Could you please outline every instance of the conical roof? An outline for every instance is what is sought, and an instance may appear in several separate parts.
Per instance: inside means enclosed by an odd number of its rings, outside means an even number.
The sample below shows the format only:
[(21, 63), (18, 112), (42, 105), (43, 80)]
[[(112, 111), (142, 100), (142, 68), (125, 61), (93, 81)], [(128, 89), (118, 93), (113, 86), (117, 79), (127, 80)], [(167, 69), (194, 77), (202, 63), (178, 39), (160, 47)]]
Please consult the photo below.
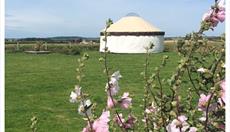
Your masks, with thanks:
[[(164, 32), (162, 31), (158, 28), (154, 26), (142, 18), (136, 15), (135, 16), (131, 15), (129, 15), (124, 17), (123, 17), (119, 20), (110, 26), (107, 30), (107, 32), (128, 32), (126, 33), (131, 32)], [(102, 33), (104, 30), (103, 28)]]

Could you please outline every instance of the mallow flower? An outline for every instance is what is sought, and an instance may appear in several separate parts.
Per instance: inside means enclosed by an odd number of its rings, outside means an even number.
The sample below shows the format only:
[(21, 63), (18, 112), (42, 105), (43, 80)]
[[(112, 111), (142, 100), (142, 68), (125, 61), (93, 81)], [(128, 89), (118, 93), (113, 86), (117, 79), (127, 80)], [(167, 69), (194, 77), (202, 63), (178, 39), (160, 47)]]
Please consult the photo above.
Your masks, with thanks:
[(152, 106), (147, 107), (145, 110), (146, 113), (149, 114), (156, 112), (157, 110), (156, 106), (155, 105), (153, 101), (151, 105)]
[(223, 80), (220, 85), (221, 89), (221, 98), (225, 104), (226, 98), (226, 91), (225, 80)]
[(78, 97), (81, 96), (81, 87), (77, 85), (76, 84), (74, 91), (71, 91), (70, 98), (69, 102), (70, 101), (72, 103), (78, 102), (78, 100), (79, 102)]
[[(118, 115), (115, 116), (113, 120), (113, 121), (119, 125), (121, 127), (122, 127), (122, 123), (126, 122), (125, 121), (125, 118), (124, 120), (123, 116), (122, 113), (120, 113), (118, 118)], [(119, 118), (120, 116), (120, 120)]]
[[(117, 104), (117, 101), (114, 98), (113, 101), (112, 100), (110, 96), (108, 96), (108, 98), (107, 98), (107, 106), (108, 108), (113, 108)], [(113, 101), (114, 101), (114, 102)]]
[(219, 8), (218, 12), (216, 13), (216, 17), (220, 22), (224, 22), (225, 20), (225, 8)]
[(176, 119), (175, 119), (168, 125), (166, 127), (167, 132), (180, 132), (180, 127), (181, 129), (181, 131), (184, 132), (188, 130), (189, 128), (189, 124), (186, 122), (187, 118), (186, 116), (182, 115), (180, 116)]
[[(126, 121), (123, 117), (121, 112), (119, 115), (119, 117), (116, 115), (113, 120), (115, 122), (121, 127), (125, 128), (126, 129), (132, 129), (133, 128), (136, 121), (136, 119), (133, 115), (129, 114), (131, 115), (128, 115), (128, 119)], [(120, 116), (120, 120), (119, 118)]]
[(214, 15), (214, 10), (212, 9), (211, 8), (208, 12), (203, 15), (202, 19), (203, 21), (207, 21), (211, 22), (212, 26), (212, 27), (216, 27), (219, 21)]
[(206, 13), (203, 15), (202, 20), (205, 21), (211, 22), (212, 26), (212, 27), (216, 27), (219, 22), (223, 22), (225, 19), (225, 9), (224, 0), (219, 0), (217, 6), (217, 8), (213, 9), (211, 9)]
[(90, 116), (92, 115), (91, 110), (92, 104), (90, 100), (89, 99), (85, 101), (83, 101), (81, 102), (78, 108), (78, 113), (81, 115), (86, 116), (86, 113), (89, 117)]
[(125, 127), (126, 129), (130, 129), (133, 128), (136, 121), (136, 117), (134, 117), (134, 116), (130, 114), (129, 116), (128, 114), (128, 118), (126, 122), (125, 123)]
[[(110, 118), (110, 112), (108, 111), (104, 111), (101, 116), (92, 123), (93, 130), (92, 131), (95, 132), (109, 132), (109, 127), (108, 122), (110, 121), (109, 116)], [(88, 123), (87, 127), (83, 128), (83, 131), (81, 132), (91, 132), (91, 130), (90, 126)]]
[(203, 111), (205, 111), (209, 100), (211, 96), (210, 94), (206, 96), (205, 94), (201, 94), (199, 99), (198, 106), (198, 110)]
[(189, 131), (187, 132), (197, 132), (198, 129), (195, 127), (190, 127)]
[(130, 107), (129, 106), (132, 104), (131, 100), (132, 102), (132, 98), (129, 97), (129, 93), (127, 92), (126, 91), (118, 102), (119, 103), (121, 107), (126, 109)]
[(108, 122), (110, 121), (109, 116), (110, 118), (110, 112), (108, 111), (104, 111), (106, 112), (103, 112), (101, 116), (97, 119), (95, 120), (93, 124), (93, 128), (95, 131), (96, 132), (108, 132), (109, 131), (109, 127)]
[(113, 96), (117, 94), (120, 88), (118, 84), (118, 80), (123, 76), (121, 76), (119, 71), (117, 71), (113, 73), (111, 77), (109, 83), (109, 87), (107, 83), (106, 85), (106, 89), (109, 96), (110, 96), (110, 91), (112, 96)]

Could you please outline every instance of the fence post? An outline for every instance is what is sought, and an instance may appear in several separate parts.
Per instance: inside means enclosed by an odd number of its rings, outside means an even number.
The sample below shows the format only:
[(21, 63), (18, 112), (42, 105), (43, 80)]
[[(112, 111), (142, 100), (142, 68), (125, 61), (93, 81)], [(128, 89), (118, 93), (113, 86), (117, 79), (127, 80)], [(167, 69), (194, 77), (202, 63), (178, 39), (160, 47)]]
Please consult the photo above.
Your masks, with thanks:
[(20, 46), (18, 41), (16, 45), (16, 50), (19, 51), (20, 50)]
[(48, 49), (48, 46), (46, 41), (44, 45), (45, 45), (45, 51), (49, 50)]

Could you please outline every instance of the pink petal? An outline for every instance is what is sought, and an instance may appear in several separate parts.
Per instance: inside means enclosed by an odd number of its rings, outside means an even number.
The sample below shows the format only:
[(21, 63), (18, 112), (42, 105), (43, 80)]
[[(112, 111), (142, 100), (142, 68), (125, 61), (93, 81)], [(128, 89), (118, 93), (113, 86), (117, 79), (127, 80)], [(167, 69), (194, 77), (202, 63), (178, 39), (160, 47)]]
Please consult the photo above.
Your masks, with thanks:
[(184, 122), (187, 120), (187, 117), (183, 115), (182, 115), (178, 117), (179, 121), (183, 123)]
[[(112, 101), (111, 97), (108, 96), (107, 103), (107, 107), (109, 108), (113, 108), (116, 104), (117, 102), (114, 98), (113, 101)], [(114, 104), (113, 102), (114, 100)]]
[(206, 13), (203, 15), (202, 20), (205, 21), (209, 20), (213, 11), (212, 9), (210, 10)]

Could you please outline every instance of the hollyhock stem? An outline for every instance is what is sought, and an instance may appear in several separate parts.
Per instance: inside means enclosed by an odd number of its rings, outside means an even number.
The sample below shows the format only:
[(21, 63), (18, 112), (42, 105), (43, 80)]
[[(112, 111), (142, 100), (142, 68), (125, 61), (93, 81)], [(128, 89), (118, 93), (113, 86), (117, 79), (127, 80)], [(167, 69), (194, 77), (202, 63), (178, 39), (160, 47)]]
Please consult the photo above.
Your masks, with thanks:
[[(119, 114), (117, 111), (116, 109), (115, 112), (119, 120), (122, 125), (122, 129), (121, 127), (122, 131), (126, 131), (125, 126), (125, 124), (123, 123)], [(112, 101), (113, 105), (114, 107), (115, 105), (115, 104), (114, 100), (112, 96), (112, 94), (110, 88), (111, 88), (110, 85), (108, 89), (109, 91), (109, 95)]]
[[(177, 113), (176, 111), (177, 116), (177, 120), (179, 120), (179, 118), (178, 118), (180, 115), (179, 104), (179, 100), (178, 95), (176, 95), (176, 107)], [(182, 126), (179, 126), (179, 128), (180, 132), (182, 132)], [(176, 93), (177, 94), (178, 90)]]
[(157, 76), (156, 74), (157, 78), (160, 88), (160, 100), (161, 98), (160, 103), (160, 112), (163, 123), (163, 126), (166, 131), (165, 117), (164, 119), (163, 110), (163, 90), (162, 83), (161, 83), (159, 71), (157, 71)]
[(212, 92), (210, 98), (209, 97), (208, 102), (205, 113), (206, 113), (205, 117), (206, 115), (205, 125), (204, 123), (205, 127), (205, 131), (208, 132), (208, 125), (209, 115), (208, 117), (210, 102), (211, 104), (211, 100), (214, 94), (214, 92)]
[[(145, 64), (144, 74), (145, 84), (145, 93), (144, 97), (145, 95), (144, 102), (144, 111), (146, 110), (148, 98), (148, 87), (149, 89), (148, 80), (147, 74), (148, 72), (148, 57), (149, 55), (148, 48), (146, 49)], [(144, 117), (146, 127), (145, 130), (146, 132), (150, 130), (149, 129), (148, 121), (149, 123), (146, 112), (144, 112)]]
[(86, 116), (89, 123), (91, 132), (93, 132), (93, 127), (89, 117), (86, 111), (84, 112)]
[(199, 91), (196, 87), (195, 84), (192, 79), (189, 67), (188, 66), (186, 67), (189, 79), (192, 85), (195, 90), (196, 94), (199, 96), (200, 95)]
[[(111, 92), (111, 88), (110, 83), (109, 85), (110, 79), (109, 72), (107, 64), (107, 52), (109, 52), (105, 50), (109, 50), (107, 48), (107, 33), (106, 35), (107, 31), (107, 27), (105, 30), (105, 44), (104, 51), (105, 49), (104, 54), (104, 62), (105, 70), (107, 77), (107, 81), (108, 87), (109, 95), (112, 101), (114, 107), (115, 105), (115, 103)], [(118, 113), (116, 109), (115, 112), (118, 118), (122, 125), (122, 131), (126, 131), (125, 126), (121, 119), (121, 118)]]
[[(87, 113), (87, 110), (85, 110), (85, 107), (84, 107), (84, 111), (83, 112), (85, 115), (87, 119), (90, 126), (90, 131), (93, 132), (93, 127), (90, 119)], [(80, 98), (81, 96), (81, 101), (83, 105), (83, 106), (85, 106), (85, 102), (84, 103), (85, 97), (84, 99), (83, 95), (81, 91)]]

